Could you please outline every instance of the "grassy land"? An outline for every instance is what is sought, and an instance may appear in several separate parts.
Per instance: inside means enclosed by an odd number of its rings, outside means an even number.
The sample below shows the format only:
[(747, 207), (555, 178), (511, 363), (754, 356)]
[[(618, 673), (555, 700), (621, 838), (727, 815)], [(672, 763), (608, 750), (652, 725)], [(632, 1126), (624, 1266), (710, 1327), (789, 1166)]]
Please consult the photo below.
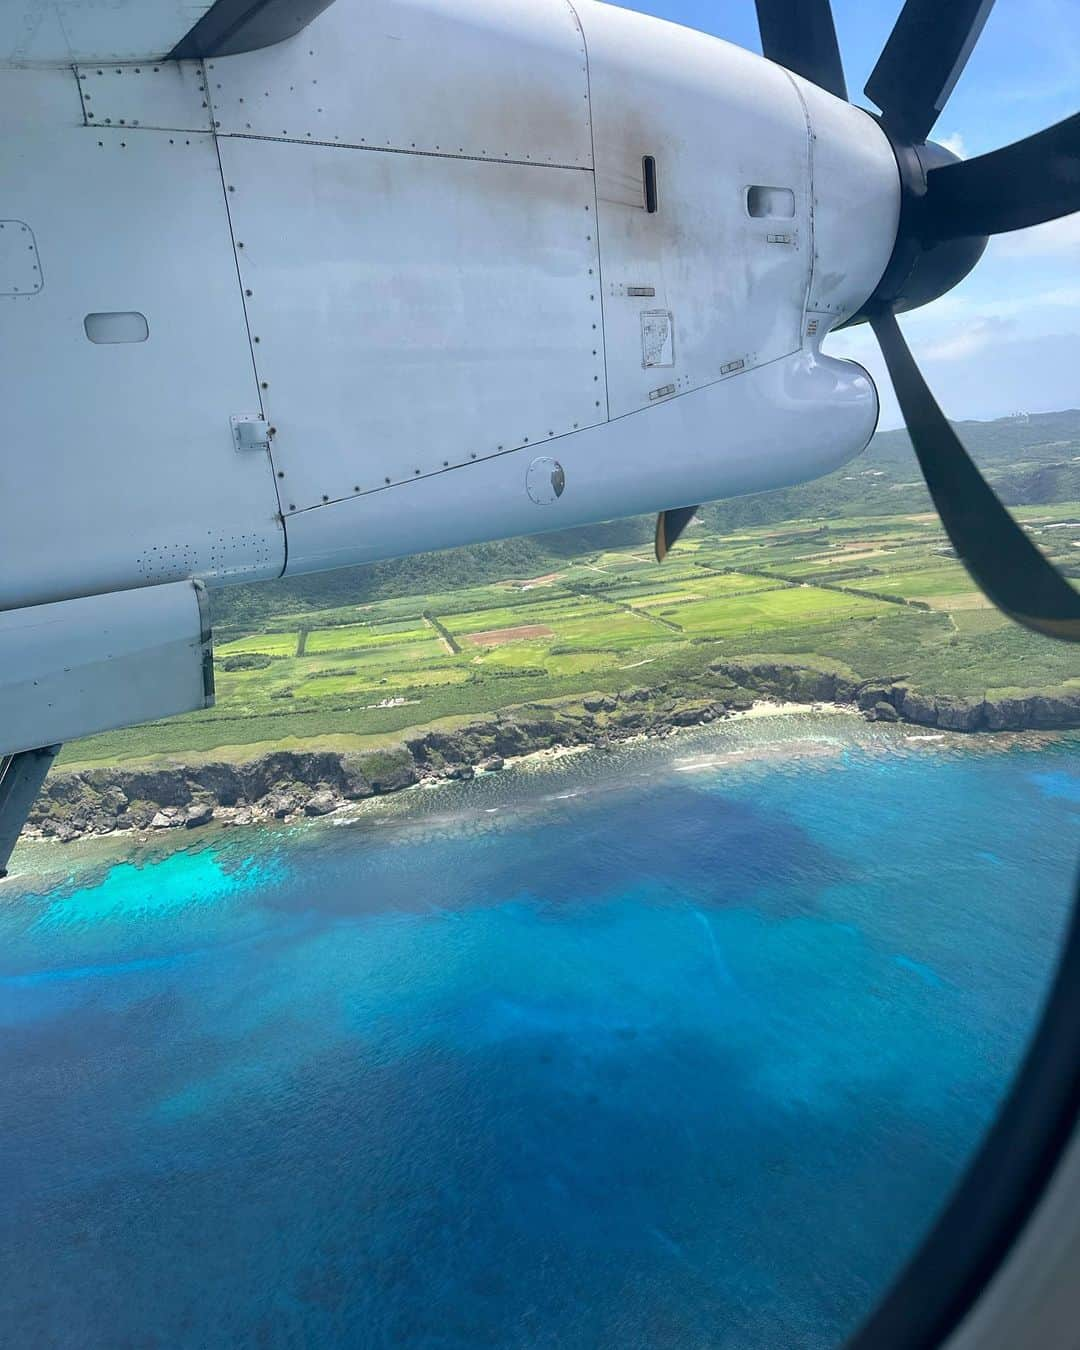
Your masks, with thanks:
[[(717, 533), (708, 524), (693, 526), (668, 562), (659, 567), (642, 544), (566, 557), (534, 580), (507, 572), (506, 580), (311, 610), (262, 613), (244, 625), (233, 620), (217, 648), (217, 707), (202, 713), (91, 738), (65, 749), (62, 760), (70, 765), (174, 755), (235, 757), (284, 743), (373, 748), (412, 726), (487, 712), (533, 699), (664, 682), (699, 674), (718, 656), (785, 655), (838, 666), (859, 676), (902, 675), (929, 692), (964, 695), (1080, 684), (1076, 649), (1029, 635), (987, 606), (951, 553), (934, 516), (918, 512), (775, 523)], [(1074, 565), (1080, 540), (1080, 502), (1018, 508), (1017, 513), (1052, 557)]]

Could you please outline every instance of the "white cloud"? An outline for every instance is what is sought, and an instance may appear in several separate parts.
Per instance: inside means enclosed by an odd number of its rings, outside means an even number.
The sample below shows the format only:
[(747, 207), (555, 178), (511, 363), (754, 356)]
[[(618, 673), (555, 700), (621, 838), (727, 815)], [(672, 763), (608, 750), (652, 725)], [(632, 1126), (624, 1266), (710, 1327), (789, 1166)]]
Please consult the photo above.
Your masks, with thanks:
[(958, 359), (943, 363), (928, 359), (926, 375), (944, 407), (951, 417), (1001, 417), (1018, 408), (1034, 411), (1049, 411), (1080, 406), (1080, 335), (1071, 333), (1031, 337), (1004, 336), (1001, 340), (990, 341), (971, 359)]
[(954, 132), (947, 136), (935, 138), (940, 145), (962, 159), (968, 157), (963, 136), (960, 132)]
[(972, 294), (945, 297), (924, 308), (902, 316), (914, 337), (929, 341), (951, 337), (958, 327), (969, 327), (978, 323), (992, 324), (998, 321), (1021, 320), (1029, 329), (1047, 331), (1058, 328), (1061, 322), (1060, 314), (1044, 312), (1065, 309), (1080, 311), (1080, 283), (1072, 282), (1033, 290), (1010, 299), (989, 297), (984, 299)]
[(995, 256), (1006, 257), (1058, 256), (1080, 253), (1080, 212), (1045, 224), (999, 236), (991, 242), (990, 248)]
[(1028, 295), (1014, 300), (972, 306), (972, 313), (983, 311), (988, 316), (1014, 316), (1020, 318), (1035, 314), (1044, 307), (1052, 308), (1063, 307), (1074, 309), (1080, 308), (1080, 284), (1058, 286), (1054, 289), (1034, 291)]
[(1014, 321), (995, 317), (987, 317), (978, 319), (934, 342), (925, 343), (921, 348), (921, 356), (928, 361), (958, 361), (974, 355), (1007, 335), (1015, 326)]
[[(901, 318), (911, 349), (939, 403), (949, 417), (983, 419), (1005, 416), (1020, 408), (1033, 412), (1080, 407), (1080, 333), (1061, 333), (1029, 337), (1013, 334), (1007, 324), (982, 330), (972, 338), (963, 334), (953, 343), (929, 343), (913, 334), (906, 315)], [(883, 360), (870, 332), (857, 328), (828, 337), (826, 348), (830, 355), (855, 359), (865, 366), (877, 386), (881, 404), (880, 429), (887, 430), (903, 423)]]

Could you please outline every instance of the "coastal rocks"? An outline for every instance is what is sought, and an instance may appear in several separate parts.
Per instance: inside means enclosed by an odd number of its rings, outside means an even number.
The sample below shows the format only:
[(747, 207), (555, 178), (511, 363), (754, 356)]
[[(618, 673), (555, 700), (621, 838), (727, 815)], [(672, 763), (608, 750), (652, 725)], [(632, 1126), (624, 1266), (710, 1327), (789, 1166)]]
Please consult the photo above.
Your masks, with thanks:
[[(903, 675), (877, 677), (859, 682), (844, 675), (782, 661), (744, 661), (729, 659), (713, 663), (709, 671), (732, 678), (740, 685), (771, 696), (798, 702), (829, 701), (855, 703), (871, 721), (901, 721), (948, 731), (965, 732), (991, 731), (1062, 730), (1080, 727), (1080, 689), (1070, 688), (1018, 696), (964, 698), (956, 695), (937, 695), (912, 687)], [(737, 706), (734, 699), (724, 696), (728, 709)]]
[(260, 802), (264, 813), (278, 819), (284, 819), (299, 809), (303, 803), (303, 799), (299, 793), (287, 790), (269, 792)]
[(492, 725), (491, 753), (503, 758), (509, 758), (526, 752), (529, 742), (529, 737), (522, 727), (509, 717), (499, 717)]
[(118, 786), (107, 782), (101, 793), (101, 810), (117, 818), (129, 806), (129, 799), (125, 792)]
[(405, 740), (405, 748), (417, 765), (438, 775), (455, 776), (452, 771), (464, 765), (472, 766), (491, 753), (494, 743), (494, 727), (488, 723), (479, 723), (468, 726), (457, 732), (432, 731)]
[(92, 770), (50, 776), (28, 822), (27, 833), (64, 840), (117, 830), (199, 829), (214, 823), (227, 827), (265, 820), (291, 821), (328, 814), (347, 803), (408, 788), (422, 782), (467, 781), (479, 770), (498, 773), (508, 759), (554, 748), (611, 744), (635, 734), (667, 735), (676, 728), (711, 720), (725, 711), (714, 699), (676, 697), (663, 690), (631, 689), (616, 697), (605, 694), (556, 704), (532, 703), (450, 730), (434, 728), (415, 734), (402, 744), (375, 751), (338, 753), (325, 751), (281, 750), (239, 763), (211, 761), (193, 765), (178, 763), (163, 768)]
[(930, 696), (906, 686), (898, 686), (896, 705), (904, 720), (919, 725), (960, 732), (974, 732), (985, 728), (987, 724), (987, 702), (982, 699), (969, 699), (947, 696)]
[(903, 720), (919, 725), (957, 732), (1050, 731), (1080, 727), (1080, 690), (1064, 689), (1043, 694), (1035, 693), (1025, 696), (970, 698), (929, 694), (898, 683), (893, 689), (890, 701)]
[(1080, 689), (1059, 692), (987, 699), (985, 703), (986, 727), (990, 730), (1013, 730), (1022, 729), (1055, 730), (1080, 726)]
[(859, 708), (865, 712), (885, 705), (896, 711), (898, 691), (903, 687), (892, 681), (885, 683), (875, 679), (860, 686), (855, 691), (854, 700)]
[(183, 823), (188, 828), (198, 827), (209, 823), (214, 815), (214, 805), (209, 799), (189, 805), (185, 814)]
[(979, 730), (985, 723), (985, 705), (982, 700), (974, 701), (955, 698), (946, 698), (935, 700), (937, 715), (936, 724), (940, 729), (967, 732)]
[(194, 766), (188, 771), (188, 779), (194, 787), (204, 792), (215, 802), (224, 807), (236, 806), (246, 787), (237, 766), (232, 764), (211, 762), (205, 764)]
[(635, 687), (621, 691), (618, 696), (618, 700), (620, 704), (645, 702), (650, 701), (653, 695), (651, 690), (645, 687)]
[(260, 799), (276, 789), (310, 786), (325, 782), (339, 788), (342, 784), (342, 767), (341, 756), (327, 751), (277, 751), (235, 766), (215, 765), (215, 776), (223, 769), (233, 767), (238, 794), (250, 801)]
[(668, 719), (671, 725), (677, 727), (685, 727), (710, 723), (720, 715), (721, 710), (714, 701), (706, 699), (677, 700), (675, 707), (668, 712)]
[(53, 772), (30, 815), (26, 833), (66, 841), (114, 830), (154, 831), (240, 825), (266, 820), (292, 821), (327, 815), (346, 804), (422, 784), (468, 780), (477, 772), (499, 772), (507, 760), (546, 750), (590, 746), (604, 750), (634, 736), (664, 737), (750, 707), (762, 695), (797, 703), (840, 702), (857, 705), (869, 721), (902, 721), (955, 732), (1045, 730), (1080, 727), (1080, 688), (971, 699), (926, 693), (898, 674), (859, 680), (841, 671), (824, 670), (781, 659), (730, 658), (712, 663), (699, 677), (681, 677), (678, 685), (632, 686), (615, 694), (591, 692), (578, 699), (523, 704), (454, 728), (432, 727), (412, 733), (401, 743), (369, 751), (279, 750), (245, 761)]
[(937, 726), (937, 704), (935, 700), (905, 686), (898, 691), (898, 709), (905, 719), (918, 725)]
[(341, 766), (342, 780), (341, 791), (344, 798), (351, 801), (361, 800), (375, 795), (375, 791), (364, 770), (362, 756), (349, 753), (341, 756)]
[(186, 770), (178, 772), (181, 766), (176, 767), (132, 770), (117, 770), (113, 776), (102, 770), (94, 770), (80, 776), (88, 786), (101, 789), (106, 786), (117, 786), (130, 802), (143, 801), (156, 804), (160, 809), (185, 807), (190, 804), (192, 793)]
[(397, 791), (410, 786), (419, 781), (419, 775), (415, 762), (403, 746), (395, 750), (380, 752), (367, 757), (364, 764), (364, 772), (375, 794), (379, 794)]
[(131, 829), (143, 829), (148, 828), (151, 820), (156, 813), (152, 805), (145, 803), (132, 803), (129, 808), (117, 814), (115, 821), (115, 828), (122, 830)]
[(331, 813), (341, 805), (341, 800), (328, 788), (324, 788), (317, 791), (304, 803), (303, 810), (306, 815), (314, 817), (322, 816)]
[(727, 659), (710, 664), (709, 670), (734, 681), (736, 685), (788, 701), (801, 702), (853, 702), (858, 686), (857, 682), (841, 674), (786, 662), (743, 662), (736, 659)]
[(986, 701), (986, 726), (989, 731), (1004, 731), (1016, 729), (1018, 725), (1041, 724), (1043, 711), (1041, 706), (1036, 714), (1036, 699), (1024, 698), (1003, 697)]

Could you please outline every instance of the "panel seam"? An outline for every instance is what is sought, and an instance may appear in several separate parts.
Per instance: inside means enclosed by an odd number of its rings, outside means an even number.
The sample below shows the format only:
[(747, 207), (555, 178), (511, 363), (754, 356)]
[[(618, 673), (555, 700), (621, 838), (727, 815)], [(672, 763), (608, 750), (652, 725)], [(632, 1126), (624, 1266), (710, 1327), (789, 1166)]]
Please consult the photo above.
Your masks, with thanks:
[(605, 401), (605, 422), (611, 422), (610, 393), (607, 346), (605, 292), (603, 273), (599, 203), (597, 187), (597, 163), (595, 147), (594, 122), (592, 110), (591, 75), (587, 41), (581, 20), (571, 0), (565, 0), (580, 34), (585, 61), (586, 91), (589, 112), (590, 156), (592, 164), (593, 188), (593, 214), (596, 245), (597, 269), (601, 311), (601, 327), (604, 369)]
[(388, 154), (398, 154), (447, 160), (459, 160), (500, 165), (512, 165), (540, 169), (572, 170), (587, 173), (593, 172), (590, 166), (551, 161), (545, 162), (530, 159), (500, 158), (482, 155), (471, 155), (388, 146), (377, 146), (352, 142), (330, 141), (306, 137), (302, 139), (245, 132), (234, 132), (217, 130), (214, 134), (219, 139), (230, 139), (260, 141), (276, 143)]
[[(755, 373), (777, 363), (799, 355), (801, 346), (744, 370), (717, 377), (666, 399), (661, 403), (639, 407), (581, 428), (560, 433), (536, 445), (549, 445), (570, 437), (577, 437), (632, 417), (643, 415), (720, 384)], [(394, 483), (379, 485), (358, 493), (352, 493), (323, 502), (301, 507), (290, 513), (290, 518), (298, 517), (308, 512), (386, 492), (443, 475), (476, 468), (492, 461), (525, 451), (535, 450), (535, 446), (530, 443), (485, 455), (480, 459), (433, 470), (418, 477), (405, 478)], [(859, 362), (830, 356), (829, 360), (858, 366)]]
[[(261, 387), (252, 338), (251, 325), (245, 298), (243, 281), (240, 271), (235, 229), (233, 224), (218, 135), (211, 131), (221, 181), (222, 195), (231, 242), (239, 296), (249, 348), (256, 397), (260, 416), (265, 417)], [(282, 531), (283, 549), (282, 563), (278, 578), (284, 576), (288, 563), (288, 535), (277, 474), (273, 456), (272, 440), (268, 438), (267, 449), (267, 461), (278, 509), (278, 522)], [(213, 124), (212, 94), (206, 76), (204, 63), (200, 62), (206, 87), (209, 110)]]
[(90, 126), (82, 84), (79, 75), (78, 63), (73, 63), (70, 68), (79, 94), (80, 106), (83, 118), (83, 125), (85, 129)]
[(780, 67), (789, 80), (802, 108), (807, 132), (807, 216), (809, 240), (809, 266), (800, 323), (800, 347), (804, 345), (811, 299), (813, 294), (817, 257), (816, 252), (814, 178), (814, 135), (808, 107), (798, 84), (789, 71)]

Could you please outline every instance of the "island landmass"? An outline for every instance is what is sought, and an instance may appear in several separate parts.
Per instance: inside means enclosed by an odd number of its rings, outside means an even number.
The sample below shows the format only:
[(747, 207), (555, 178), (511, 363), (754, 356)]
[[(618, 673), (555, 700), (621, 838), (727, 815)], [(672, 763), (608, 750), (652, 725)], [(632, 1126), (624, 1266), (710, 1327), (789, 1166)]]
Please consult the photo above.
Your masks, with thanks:
[[(672, 558), (658, 567), (650, 552), (651, 521), (639, 519), (214, 593), (217, 705), (206, 712), (97, 736), (66, 747), (27, 823), (27, 835), (64, 841), (119, 830), (162, 830), (327, 814), (345, 804), (422, 784), (496, 771), (507, 761), (539, 752), (662, 736), (743, 713), (762, 700), (848, 706), (868, 718), (968, 734), (1080, 728), (1080, 677), (1074, 648), (1028, 633), (988, 605), (953, 554), (916, 474), (905, 432), (880, 433), (861, 460), (816, 483), (703, 507)], [(1080, 410), (963, 424), (963, 435), (990, 480), (1035, 539), (1067, 575), (1080, 578)]]

